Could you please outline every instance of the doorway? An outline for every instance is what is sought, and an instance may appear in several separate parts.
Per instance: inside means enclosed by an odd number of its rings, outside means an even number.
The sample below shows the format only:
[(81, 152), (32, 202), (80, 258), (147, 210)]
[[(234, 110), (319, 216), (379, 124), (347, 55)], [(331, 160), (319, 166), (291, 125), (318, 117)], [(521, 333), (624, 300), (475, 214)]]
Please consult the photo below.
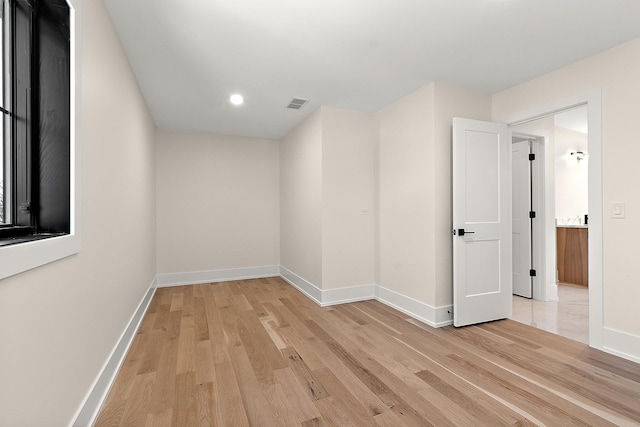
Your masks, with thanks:
[[(587, 240), (588, 226), (588, 171), (587, 167), (588, 149), (588, 115), (587, 104), (560, 111), (556, 111), (511, 127), (513, 135), (513, 170), (514, 294), (512, 319), (585, 343), (589, 343), (589, 305)], [(531, 154), (529, 164), (524, 159), (527, 152)], [(575, 241), (576, 247), (567, 244)], [(531, 277), (523, 277), (530, 271)], [(531, 250), (530, 257), (525, 251)]]

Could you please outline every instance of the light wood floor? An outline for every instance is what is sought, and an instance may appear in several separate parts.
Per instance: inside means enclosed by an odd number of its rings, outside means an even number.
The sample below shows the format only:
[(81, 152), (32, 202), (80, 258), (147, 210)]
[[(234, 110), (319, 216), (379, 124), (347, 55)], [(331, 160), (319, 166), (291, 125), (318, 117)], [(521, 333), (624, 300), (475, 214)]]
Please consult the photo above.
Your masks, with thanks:
[(640, 425), (640, 365), (589, 348), (585, 345), (508, 319), (464, 328), (429, 328), (374, 300), (321, 308), (279, 278), (262, 279), (159, 289), (156, 294), (99, 417), (96, 426), (326, 426), (350, 426), (545, 425)]

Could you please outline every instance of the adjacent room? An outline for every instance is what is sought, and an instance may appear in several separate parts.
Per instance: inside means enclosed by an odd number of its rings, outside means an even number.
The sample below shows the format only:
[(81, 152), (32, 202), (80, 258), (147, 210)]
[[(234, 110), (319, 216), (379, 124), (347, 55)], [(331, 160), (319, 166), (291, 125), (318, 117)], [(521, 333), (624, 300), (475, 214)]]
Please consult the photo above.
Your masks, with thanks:
[(640, 425), (640, 287), (634, 285), (640, 266), (629, 244), (639, 235), (640, 203), (635, 122), (640, 115), (640, 3), (634, 0), (507, 1), (261, 0), (1, 0), (2, 58), (0, 181), (0, 426), (375, 425)]

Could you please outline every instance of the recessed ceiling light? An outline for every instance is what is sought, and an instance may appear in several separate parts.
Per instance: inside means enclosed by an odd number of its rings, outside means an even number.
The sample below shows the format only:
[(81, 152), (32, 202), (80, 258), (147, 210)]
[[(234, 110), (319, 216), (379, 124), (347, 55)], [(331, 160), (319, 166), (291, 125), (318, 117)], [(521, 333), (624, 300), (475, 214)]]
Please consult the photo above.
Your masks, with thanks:
[(230, 97), (230, 102), (235, 105), (239, 105), (243, 104), (244, 100), (243, 96), (239, 94), (235, 94)]

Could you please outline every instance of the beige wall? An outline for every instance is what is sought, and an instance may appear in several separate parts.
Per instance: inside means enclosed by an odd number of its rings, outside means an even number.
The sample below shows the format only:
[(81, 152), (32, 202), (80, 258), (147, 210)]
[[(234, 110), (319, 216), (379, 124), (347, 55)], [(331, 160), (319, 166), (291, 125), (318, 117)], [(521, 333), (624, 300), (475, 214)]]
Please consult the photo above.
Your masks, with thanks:
[(235, 268), (279, 265), (279, 147), (277, 141), (269, 140), (161, 130), (157, 132), (156, 174), (157, 184), (157, 270), (158, 274), (217, 270)]
[(379, 207), (378, 240), (378, 283), (382, 286), (434, 307), (440, 307), (452, 304), (452, 262), (451, 221), (452, 217), (451, 192), (451, 126), (453, 117), (462, 117), (482, 120), (489, 120), (491, 112), (491, 98), (487, 95), (440, 83), (434, 82), (387, 107), (377, 114), (378, 128), (378, 201)]
[[(374, 284), (374, 194), (374, 163), (375, 131), (372, 116), (364, 113), (325, 107), (320, 107), (280, 142), (281, 200), (281, 265), (319, 289), (324, 290)], [(362, 215), (362, 210), (368, 210), (370, 214)]]
[(430, 84), (385, 108), (376, 114), (378, 130), (378, 219), (379, 285), (435, 307), (435, 266), (434, 225), (436, 217), (434, 204), (435, 194), (434, 106), (435, 84)]
[[(640, 298), (640, 287), (632, 285), (640, 274), (640, 266), (631, 245), (640, 239), (640, 228), (635, 226), (640, 219), (640, 196), (634, 184), (638, 182), (637, 160), (640, 156), (640, 144), (634, 143), (637, 139), (637, 119), (640, 115), (640, 38), (532, 81), (493, 96), (493, 120), (507, 120), (515, 114), (558, 102), (594, 90), (602, 91), (603, 190), (604, 216), (603, 220), (604, 324), (606, 328), (640, 337), (640, 316), (636, 306)], [(610, 219), (610, 205), (614, 202), (626, 202), (626, 220)]]
[(102, 1), (85, 1), (82, 5), (83, 32), (82, 105), (82, 209), (83, 231), (81, 252), (73, 256), (0, 281), (0, 426), (63, 426), (69, 424), (86, 396), (155, 275), (155, 216), (154, 125)]
[[(374, 284), (374, 201), (374, 123), (371, 115), (359, 112), (322, 107), (322, 286), (322, 290)], [(363, 215), (363, 210), (368, 210), (369, 215)]]
[(435, 82), (434, 154), (435, 196), (434, 202), (435, 212), (435, 253), (436, 307), (446, 306), (452, 304), (453, 293), (452, 270), (452, 213), (452, 122), (454, 117), (459, 117), (480, 120), (491, 120), (491, 97), (485, 94), (442, 83)]
[(281, 265), (318, 288), (322, 287), (322, 110), (318, 109), (281, 140), (280, 147), (280, 256)]

